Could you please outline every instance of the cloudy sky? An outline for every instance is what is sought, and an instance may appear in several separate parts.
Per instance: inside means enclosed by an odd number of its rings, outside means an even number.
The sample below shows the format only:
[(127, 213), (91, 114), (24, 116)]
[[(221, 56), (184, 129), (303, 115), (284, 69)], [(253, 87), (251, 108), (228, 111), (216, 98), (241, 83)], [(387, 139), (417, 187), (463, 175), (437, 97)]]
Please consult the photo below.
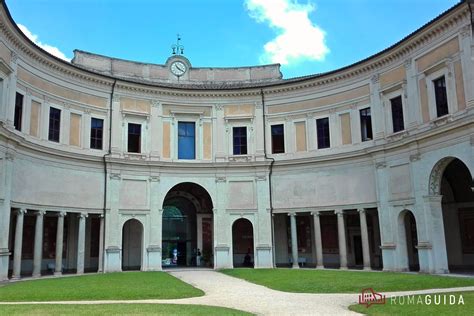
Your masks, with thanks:
[(300, 76), (328, 71), (350, 64), (376, 53), (393, 44), (457, 3), (455, 0), (203, 0), (5, 0), (14, 19), (24, 33), (47, 51), (63, 59), (71, 60), (74, 48), (114, 57), (152, 63), (164, 63), (171, 53), (171, 45), (176, 42), (176, 33), (181, 34), (184, 53), (195, 67), (231, 67), (273, 63), (281, 63), (284, 78)]

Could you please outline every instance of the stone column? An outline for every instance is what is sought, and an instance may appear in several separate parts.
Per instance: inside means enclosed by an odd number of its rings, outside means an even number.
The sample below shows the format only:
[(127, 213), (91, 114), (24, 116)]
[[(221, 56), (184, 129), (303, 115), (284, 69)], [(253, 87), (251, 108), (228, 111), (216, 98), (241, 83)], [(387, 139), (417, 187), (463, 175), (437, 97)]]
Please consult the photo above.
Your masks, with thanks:
[(343, 210), (339, 210), (341, 209), (335, 211), (336, 216), (337, 214), (338, 232), (339, 251), (340, 257), (340, 269), (347, 269), (347, 253), (346, 240), (345, 227)]
[(312, 213), (313, 216), (314, 226), (315, 241), (316, 247), (316, 258), (317, 262), (316, 264), (316, 268), (324, 268), (323, 259), (322, 239), (321, 234), (320, 216), (320, 212), (317, 211)]
[(24, 214), (28, 211), (25, 209), (21, 209), (17, 211), (16, 225), (15, 236), (14, 250), (13, 269), (12, 279), (20, 279), (21, 267), (22, 245), (23, 230)]
[(66, 216), (66, 212), (59, 212), (58, 214), (57, 225), (56, 244), (55, 257), (55, 268), (54, 275), (61, 275), (62, 273), (62, 262), (63, 246), (64, 224), (64, 217)]
[(87, 216), (87, 214), (83, 213), (82, 212), (79, 216), (78, 242), (77, 253), (77, 274), (83, 274), (84, 272), (85, 246), (85, 224)]
[(369, 241), (367, 224), (366, 213), (366, 209), (359, 209), (360, 223), (361, 235), (363, 254), (363, 258), (364, 270), (371, 270), (370, 253)]
[(100, 220), (99, 240), (99, 248), (98, 267), (98, 272), (103, 272), (104, 244), (104, 215), (101, 215), (99, 216)]
[(288, 216), (290, 216), (291, 239), (292, 257), (292, 268), (298, 269), (299, 268), (298, 261), (298, 254), (297, 235), (296, 218), (296, 214), (297, 213), (293, 212), (288, 214)]
[(43, 244), (43, 237), (44, 217), (45, 211), (37, 211), (36, 214), (35, 236), (34, 243), (34, 249), (33, 268), (33, 272), (32, 277), (40, 277), (41, 275), (42, 250)]

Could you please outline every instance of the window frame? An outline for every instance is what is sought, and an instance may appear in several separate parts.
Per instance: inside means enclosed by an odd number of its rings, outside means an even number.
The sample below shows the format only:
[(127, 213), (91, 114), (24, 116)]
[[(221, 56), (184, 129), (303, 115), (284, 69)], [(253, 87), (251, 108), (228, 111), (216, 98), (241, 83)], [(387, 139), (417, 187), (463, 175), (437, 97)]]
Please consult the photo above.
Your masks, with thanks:
[[(440, 76), (431, 80), (431, 83), (433, 88), (435, 104), (435, 109), (436, 117), (439, 118), (443, 117), (449, 114), (450, 113), (449, 106), (448, 90), (447, 79), (445, 75), (444, 74)], [(438, 98), (439, 94), (438, 92), (439, 88), (437, 88), (437, 82), (441, 81), (442, 79), (444, 83), (444, 94), (445, 104), (438, 104)], [(443, 109), (447, 112), (445, 113), (440, 115), (440, 110), (442, 105), (445, 105), (445, 110), (443, 106)]]
[[(286, 146), (287, 148), (285, 141), (286, 140), (285, 135), (286, 134), (285, 127), (285, 123), (282, 123), (276, 122), (274, 123), (269, 125), (270, 136), (271, 140), (269, 143), (270, 143), (270, 148), (271, 154), (275, 154), (276, 155), (281, 154), (285, 154), (286, 152)], [(283, 151), (281, 152), (275, 152), (274, 149), (274, 145), (273, 147), (274, 141), (273, 128), (274, 126), (278, 126), (281, 125), (283, 129), (282, 141), (283, 147)]]
[[(405, 131), (406, 130), (405, 117), (405, 105), (404, 98), (403, 94), (402, 94), (396, 93), (398, 94), (393, 94), (388, 96), (389, 110), (390, 117), (389, 121), (391, 125), (391, 132), (395, 134), (396, 133), (400, 133)], [(402, 128), (398, 130), (395, 130), (395, 125), (394, 106), (392, 101), (399, 98), (400, 98), (401, 116), (401, 126)]]
[[(237, 156), (248, 155), (249, 153), (248, 146), (249, 148), (249, 138), (248, 127), (244, 125), (235, 125), (237, 126), (232, 126), (232, 155)], [(235, 130), (237, 129), (245, 129), (244, 135), (245, 139), (245, 153), (239, 152), (241, 153), (236, 153), (235, 151), (236, 147), (235, 140)], [(241, 143), (240, 145), (236, 145), (240, 148), (244, 147), (243, 146)]]
[[(127, 129), (126, 127), (127, 135), (127, 143), (126, 141), (127, 147), (127, 153), (135, 154), (139, 154), (143, 153), (143, 148), (142, 144), (143, 140), (143, 124), (141, 123), (131, 122), (127, 122)], [(140, 126), (140, 131), (138, 143), (138, 151), (130, 151), (130, 125), (136, 125)]]
[[(176, 145), (177, 143), (177, 151), (176, 155), (178, 160), (197, 160), (197, 135), (199, 131), (198, 130), (198, 124), (193, 120), (180, 119), (177, 123), (177, 133), (176, 131), (177, 140)], [(180, 157), (180, 149), (179, 151), (180, 145), (180, 137), (190, 137), (188, 136), (180, 136), (179, 133), (179, 126), (181, 123), (186, 124), (193, 124), (194, 128), (194, 133), (193, 138), (194, 138), (193, 142), (194, 152), (193, 158), (184, 158)]]
[[(25, 103), (26, 98), (25, 97), (26, 95), (21, 91), (16, 90), (15, 93), (14, 115), (13, 123), (15, 130), (21, 132), (25, 126), (24, 122), (25, 112)], [(20, 107), (17, 103), (17, 98), (20, 94), (22, 98)], [(19, 114), (19, 118), (17, 118), (17, 108), (20, 108)], [(18, 122), (19, 126), (16, 126)]]
[[(105, 120), (106, 119), (102, 118), (91, 116), (90, 119), (89, 139), (89, 148), (95, 150), (103, 150), (104, 148), (105, 124)], [(92, 132), (93, 134), (93, 128), (92, 124), (93, 120), (98, 120), (102, 121), (102, 131), (100, 148), (93, 147), (92, 144), (93, 137)]]
[[(373, 133), (372, 114), (372, 110), (370, 104), (369, 106), (365, 106), (358, 109), (359, 123), (359, 129), (361, 143), (362, 142), (372, 141), (374, 139), (373, 137), (374, 133)], [(363, 128), (362, 121), (363, 123), (362, 116), (362, 111), (366, 111), (364, 110), (369, 110), (370, 112), (370, 131), (371, 137), (367, 137), (369, 136), (367, 134), (365, 140), (364, 138)]]
[[(331, 121), (330, 116), (323, 116), (315, 118), (316, 134), (316, 149), (324, 149), (331, 148)], [(318, 121), (324, 121), (322, 120), (327, 120), (327, 134), (328, 132), (327, 138), (327, 142), (328, 142), (327, 146), (321, 147), (320, 148), (319, 132)]]
[[(62, 131), (61, 125), (64, 121), (62, 117), (64, 112), (64, 109), (54, 106), (50, 105), (48, 109), (48, 122), (47, 137), (48, 141), (56, 143), (61, 143), (61, 138), (62, 134), (61, 129)], [(53, 109), (59, 111), (59, 115), (57, 133), (57, 141), (56, 139), (52, 139), (51, 132), (52, 129), (51, 124), (51, 110)]]

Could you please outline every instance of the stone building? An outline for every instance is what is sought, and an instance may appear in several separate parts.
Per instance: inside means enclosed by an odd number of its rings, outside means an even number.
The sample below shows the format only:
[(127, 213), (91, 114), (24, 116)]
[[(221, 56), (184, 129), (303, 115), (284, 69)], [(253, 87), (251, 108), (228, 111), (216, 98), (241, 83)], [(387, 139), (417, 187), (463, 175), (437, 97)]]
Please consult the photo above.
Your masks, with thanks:
[(245, 265), (259, 268), (290, 266), (380, 269), (391, 271), (417, 270), (431, 274), (474, 269), (474, 80), (471, 1), (463, 1), (384, 51), (347, 67), (322, 74), (284, 80), (277, 65), (234, 68), (197, 68), (177, 50), (163, 65), (137, 63), (76, 50), (71, 64), (57, 59), (28, 40), (17, 27), (2, 0), (0, 16), (0, 280), (35, 275), (138, 269), (147, 271), (176, 266), (204, 266), (218, 269)]

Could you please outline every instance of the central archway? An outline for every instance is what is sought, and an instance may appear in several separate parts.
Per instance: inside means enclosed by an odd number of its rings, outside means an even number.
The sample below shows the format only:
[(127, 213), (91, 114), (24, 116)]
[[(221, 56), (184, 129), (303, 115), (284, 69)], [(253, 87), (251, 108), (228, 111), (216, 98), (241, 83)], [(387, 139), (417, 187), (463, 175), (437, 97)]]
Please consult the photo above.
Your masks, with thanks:
[(212, 212), (213, 206), (211, 197), (203, 187), (197, 184), (188, 182), (176, 185), (168, 192), (163, 203), (162, 226), (162, 265), (164, 268), (179, 267), (213, 267), (214, 262), (213, 245), (213, 216)]

